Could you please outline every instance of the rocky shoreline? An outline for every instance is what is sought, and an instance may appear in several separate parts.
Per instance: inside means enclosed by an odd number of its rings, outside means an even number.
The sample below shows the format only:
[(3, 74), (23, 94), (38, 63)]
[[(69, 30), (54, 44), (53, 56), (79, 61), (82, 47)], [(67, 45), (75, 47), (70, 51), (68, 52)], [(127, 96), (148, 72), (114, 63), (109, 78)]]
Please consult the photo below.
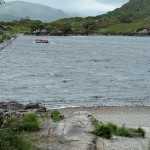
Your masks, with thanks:
[(110, 35), (115, 36), (115, 35), (118, 36), (150, 36), (150, 28), (141, 28), (136, 31), (132, 32), (127, 32), (121, 33), (123, 32), (117, 33), (111, 33), (107, 32), (109, 33), (105, 33), (89, 32), (84, 32), (80, 31), (76, 32), (66, 32), (68, 33), (64, 32), (66, 33), (62, 32), (56, 32), (52, 33), (46, 32), (42, 33), (44, 32), (35, 32), (37, 33), (32, 32), (28, 32), (24, 33), (24, 35), (39, 36), (101, 36), (103, 35), (108, 36), (112, 36)]
[[(33, 143), (33, 144), (41, 149), (56, 150), (69, 150), (67, 149), (76, 150), (132, 150), (136, 149), (137, 150), (149, 150), (150, 146), (150, 121), (149, 117), (150, 111), (150, 106), (130, 107), (91, 107), (89, 108), (85, 107), (73, 108), (69, 108), (59, 109), (59, 111), (64, 117), (64, 119), (58, 122), (53, 122), (49, 116), (44, 114), (52, 111), (45, 108), (45, 107), (37, 103), (32, 103), (25, 105), (19, 103), (14, 101), (9, 102), (0, 102), (0, 114), (6, 117), (12, 117), (16, 116), (18, 117), (22, 116), (27, 113), (36, 113), (37, 117), (43, 116), (44, 120), (41, 124), (40, 131), (29, 137), (28, 137), (32, 142), (32, 138), (37, 142)], [(136, 128), (141, 127), (146, 131), (146, 138), (130, 138), (114, 136), (112, 139), (108, 140), (100, 137), (96, 137), (92, 134), (93, 128), (92, 121), (96, 118), (99, 122), (106, 123), (110, 122), (115, 123), (119, 126), (123, 126), (124, 125), (128, 127), (132, 127)]]

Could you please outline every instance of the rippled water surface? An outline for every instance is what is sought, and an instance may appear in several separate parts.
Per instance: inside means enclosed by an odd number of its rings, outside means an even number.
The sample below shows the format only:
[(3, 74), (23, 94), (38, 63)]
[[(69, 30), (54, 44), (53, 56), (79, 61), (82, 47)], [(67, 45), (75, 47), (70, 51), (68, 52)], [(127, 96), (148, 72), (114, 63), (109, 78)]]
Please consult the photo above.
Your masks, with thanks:
[[(35, 102), (40, 102), (44, 104), (48, 107), (60, 107), (102, 105), (150, 105), (150, 37), (143, 37), (101, 36), (93, 36), (61, 37), (44, 37), (24, 36), (20, 36), (9, 46), (0, 52), (0, 101), (15, 100), (22, 103)], [(36, 38), (49, 39), (49, 44), (42, 44), (34, 43)]]

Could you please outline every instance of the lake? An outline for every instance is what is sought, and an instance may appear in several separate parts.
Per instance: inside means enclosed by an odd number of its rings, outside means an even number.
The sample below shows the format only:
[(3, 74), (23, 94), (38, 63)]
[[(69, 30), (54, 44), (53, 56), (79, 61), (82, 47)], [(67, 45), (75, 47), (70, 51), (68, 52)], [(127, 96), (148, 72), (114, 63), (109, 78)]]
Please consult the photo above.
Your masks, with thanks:
[[(40, 102), (48, 108), (72, 107), (83, 106), (122, 106), (131, 105), (129, 106), (138, 105), (150, 105), (150, 37), (139, 37), (117, 36), (73, 36), (51, 37), (19, 36), (15, 41), (0, 52), (0, 101), (7, 101), (14, 100), (23, 103), (36, 102)], [(42, 44), (34, 42), (36, 38), (49, 40), (48, 44), (44, 43)]]

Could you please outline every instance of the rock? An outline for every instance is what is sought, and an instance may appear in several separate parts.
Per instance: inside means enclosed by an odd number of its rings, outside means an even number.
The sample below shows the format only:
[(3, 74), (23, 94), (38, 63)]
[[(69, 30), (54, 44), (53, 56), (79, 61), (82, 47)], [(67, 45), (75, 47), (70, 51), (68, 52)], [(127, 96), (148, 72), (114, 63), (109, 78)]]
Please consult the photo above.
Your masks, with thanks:
[(35, 110), (35, 112), (46, 112), (46, 108), (45, 107), (40, 105), (37, 103), (29, 103), (31, 104), (27, 104), (25, 107), (25, 110), (30, 110), (28, 109), (32, 110)]
[(48, 141), (53, 139), (54, 140), (50, 143), (47, 143), (47, 146), (45, 147), (41, 146), (44, 148), (46, 148), (49, 150), (94, 150), (95, 148), (95, 142), (94, 144), (95, 138), (93, 134), (92, 133), (93, 129), (92, 120), (93, 122), (93, 117), (90, 113), (86, 112), (76, 112), (71, 115), (63, 120), (57, 123), (57, 124), (50, 121), (50, 118), (46, 120), (46, 121), (43, 125), (44, 129), (46, 128), (47, 130), (43, 130), (42, 134), (42, 137), (48, 137), (49, 140)]
[(0, 109), (3, 109), (9, 111), (9, 110), (14, 111), (18, 111), (24, 109), (24, 105), (19, 103), (15, 101), (12, 101), (8, 102), (0, 102)]
[(111, 139), (108, 140), (103, 138), (97, 137), (97, 138), (92, 134), (93, 128), (92, 122), (94, 119), (92, 115), (90, 113), (86, 112), (75, 112), (63, 120), (58, 122), (59, 123), (53, 123), (50, 117), (48, 117), (45, 121), (42, 126), (42, 131), (40, 134), (41, 138), (45, 140), (42, 142), (38, 143), (38, 147), (43, 148), (45, 148), (49, 150), (144, 150), (142, 149), (148, 150), (148, 147), (150, 147), (149, 143), (149, 138), (138, 138), (140, 137), (133, 138), (119, 137), (115, 136)]
[(148, 34), (148, 30), (146, 29), (141, 30), (143, 31), (139, 31), (139, 34)]

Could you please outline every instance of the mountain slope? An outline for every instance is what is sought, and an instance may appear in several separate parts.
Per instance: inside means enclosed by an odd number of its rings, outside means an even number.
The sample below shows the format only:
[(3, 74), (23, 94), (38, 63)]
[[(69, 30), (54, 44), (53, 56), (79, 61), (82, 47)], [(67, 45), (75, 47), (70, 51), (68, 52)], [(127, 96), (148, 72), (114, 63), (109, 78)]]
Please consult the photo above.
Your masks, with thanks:
[(94, 34), (92, 33), (101, 34), (127, 34), (132, 35), (140, 33), (138, 32), (144, 30), (146, 34), (150, 34), (150, 0), (130, 0), (129, 2), (124, 5), (120, 8), (116, 9), (113, 11), (107, 13), (107, 14), (96, 16), (96, 17), (76, 18), (63, 19), (50, 23), (50, 28), (48, 32), (58, 34), (56, 33), (69, 34)]
[(66, 18), (70, 17), (70, 15), (60, 10), (49, 7), (39, 4), (28, 3), (26, 2), (17, 1), (13, 2), (9, 2), (4, 4), (0, 6), (0, 16), (4, 16), (2, 17), (0, 17), (0, 20), (5, 21), (11, 21), (15, 19), (24, 17), (28, 16), (32, 19), (39, 20), (43, 21), (48, 22), (60, 19), (61, 18)]
[(10, 21), (15, 20), (20, 20), (20, 18), (9, 14), (0, 14), (0, 21), (8, 21), (6, 22)]
[(142, 18), (145, 17), (143, 18), (150, 16), (150, 0), (130, 0), (129, 2), (124, 5), (120, 8), (116, 9), (113, 11), (107, 13), (107, 14), (101, 16), (110, 17), (115, 17), (124, 16), (131, 17), (133, 19), (137, 18), (138, 19), (142, 17)]

